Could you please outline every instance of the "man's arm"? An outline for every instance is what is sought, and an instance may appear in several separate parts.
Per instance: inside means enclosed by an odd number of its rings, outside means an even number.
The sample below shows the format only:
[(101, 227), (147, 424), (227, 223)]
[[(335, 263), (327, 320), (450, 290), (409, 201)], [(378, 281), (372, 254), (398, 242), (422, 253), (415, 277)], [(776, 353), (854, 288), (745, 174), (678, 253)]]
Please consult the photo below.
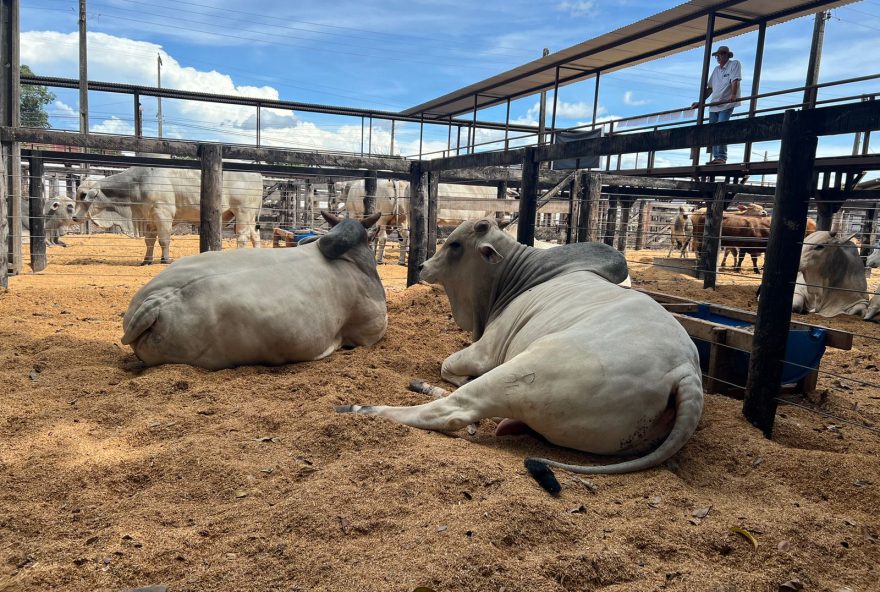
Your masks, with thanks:
[(707, 98), (711, 96), (712, 92), (712, 86), (706, 86), (704, 90), (703, 95), (698, 101), (692, 103), (691, 108), (694, 109), (698, 108), (702, 102), (704, 102)]
[(731, 92), (729, 100), (731, 102), (735, 102), (739, 95), (740, 83), (740, 79), (732, 80), (731, 87)]

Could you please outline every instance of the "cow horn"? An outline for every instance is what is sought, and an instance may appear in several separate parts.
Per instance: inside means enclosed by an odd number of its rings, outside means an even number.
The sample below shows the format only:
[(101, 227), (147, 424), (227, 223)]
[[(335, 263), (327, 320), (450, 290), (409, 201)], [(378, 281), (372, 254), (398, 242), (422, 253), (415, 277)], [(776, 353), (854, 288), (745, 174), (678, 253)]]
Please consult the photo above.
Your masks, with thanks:
[(503, 230), (504, 229), (511, 225), (512, 221), (510, 220), (506, 220), (498, 223), (498, 227)]
[(370, 229), (380, 218), (383, 212), (376, 212), (361, 221), (361, 223), (365, 229)]
[(342, 218), (334, 215), (322, 209), (320, 212), (322, 216), (329, 224), (331, 228), (342, 222)]

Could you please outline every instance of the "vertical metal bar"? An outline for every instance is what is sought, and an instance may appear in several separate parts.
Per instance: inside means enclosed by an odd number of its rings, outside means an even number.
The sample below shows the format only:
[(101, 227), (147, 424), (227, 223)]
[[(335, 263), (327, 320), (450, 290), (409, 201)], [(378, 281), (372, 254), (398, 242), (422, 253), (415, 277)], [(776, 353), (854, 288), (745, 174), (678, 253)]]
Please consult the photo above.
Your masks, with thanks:
[(451, 151), (451, 142), (452, 134), (451, 136), (452, 122), (452, 118), (451, 115), (448, 119), (448, 132), (447, 147), (447, 151)]
[(89, 133), (88, 87), (87, 58), (86, 0), (79, 0), (79, 112), (80, 118), (79, 125), (80, 133), (85, 134)]
[[(705, 102), (704, 98), (705, 90), (708, 84), (709, 72), (712, 50), (712, 44), (714, 40), (714, 34), (715, 12), (711, 11), (707, 16), (706, 44), (705, 44), (699, 91), (698, 97), (699, 102), (696, 125), (702, 126), (705, 112)], [(701, 146), (693, 147), (693, 166), (699, 165)]]
[(419, 150), (418, 157), (420, 161), (422, 159), (423, 149), (423, 142), (424, 120), (424, 116), (423, 113), (420, 117), (420, 122), (419, 145)]
[[(752, 97), (749, 104), (749, 118), (754, 117), (758, 101), (755, 97), (760, 91), (760, 79), (761, 75), (766, 33), (766, 21), (762, 21), (759, 25), (755, 63), (753, 72), (751, 94)], [(751, 141), (745, 143), (744, 152), (744, 163), (750, 162), (752, 145)]]
[(595, 129), (597, 124), (598, 108), (599, 95), (600, 85), (600, 71), (596, 71), (596, 76), (594, 96), (593, 109), (592, 116), (591, 129)]
[(457, 136), (456, 153), (456, 157), (460, 154), (461, 134), (461, 125), (457, 126)]
[[(157, 115), (158, 133), (158, 137), (162, 139), (163, 133), (163, 118), (161, 97), (157, 97)], [(161, 88), (161, 68), (162, 64), (161, 55), (157, 53), (157, 88)]]
[(134, 94), (134, 109), (135, 135), (138, 139), (143, 137), (143, 131), (142, 110), (140, 102), (140, 94), (136, 91)]
[[(539, 130), (536, 145), (540, 145), (543, 144), (546, 125), (546, 91), (542, 91), (540, 94), (539, 113)], [(548, 48), (544, 48), (543, 51), (542, 57), (548, 56), (550, 52)]]
[(393, 157), (394, 151), (394, 147), (395, 125), (395, 120), (391, 119), (391, 131), (390, 148), (389, 155)]
[(367, 155), (372, 155), (372, 114), (369, 118), (368, 141)]
[(817, 143), (817, 137), (809, 125), (809, 112), (788, 110), (784, 116), (780, 157), (772, 220), (755, 326), (743, 412), (746, 418), (769, 438), (772, 432), (789, 331), (792, 303), (801, 251), (790, 247), (803, 241), (810, 195)]
[(260, 135), (261, 129), (261, 106), (258, 102), (256, 109), (256, 147), (260, 147), (261, 143), (261, 139)]
[[(20, 121), (20, 0), (0, 0), (0, 126), (19, 127)], [(7, 244), (0, 244), (0, 248), (8, 250), (7, 264), (13, 274), (19, 274), (22, 269), (22, 207), (20, 142), (3, 142), (4, 167), (6, 172), (7, 222)]]
[(365, 144), (364, 146), (365, 135), (364, 122), (365, 124), (364, 116), (361, 116), (361, 151), (360, 149), (361, 156), (364, 156), (364, 150)]
[(472, 124), (472, 128), (469, 132), (470, 143), (470, 152), (472, 155), (475, 151), (476, 139), (476, 126), (477, 116), (478, 100), (479, 94), (474, 94), (474, 104)]
[(506, 106), (505, 131), (504, 142), (504, 150), (507, 151), (509, 150), (509, 133), (510, 113), (511, 99), (507, 97)]
[(551, 144), (552, 142), (552, 133), (556, 127), (556, 120), (558, 99), (559, 81), (560, 68), (558, 65), (555, 69), (554, 92), (554, 98), (552, 110), (551, 123)]

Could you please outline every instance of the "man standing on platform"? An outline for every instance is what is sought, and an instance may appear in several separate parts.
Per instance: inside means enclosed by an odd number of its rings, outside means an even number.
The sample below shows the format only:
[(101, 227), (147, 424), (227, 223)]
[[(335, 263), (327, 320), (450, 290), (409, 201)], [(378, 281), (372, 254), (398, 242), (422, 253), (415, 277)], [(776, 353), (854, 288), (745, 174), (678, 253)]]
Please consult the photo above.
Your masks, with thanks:
[[(701, 101), (709, 97), (709, 123), (723, 122), (729, 120), (734, 108), (739, 106), (741, 74), (741, 65), (739, 61), (731, 59), (734, 55), (727, 46), (720, 46), (712, 55), (716, 57), (718, 64), (714, 69), (702, 96)], [(714, 145), (712, 149), (712, 159), (706, 164), (725, 164), (727, 160), (727, 145)], [(694, 109), (699, 107), (700, 101), (691, 104)]]

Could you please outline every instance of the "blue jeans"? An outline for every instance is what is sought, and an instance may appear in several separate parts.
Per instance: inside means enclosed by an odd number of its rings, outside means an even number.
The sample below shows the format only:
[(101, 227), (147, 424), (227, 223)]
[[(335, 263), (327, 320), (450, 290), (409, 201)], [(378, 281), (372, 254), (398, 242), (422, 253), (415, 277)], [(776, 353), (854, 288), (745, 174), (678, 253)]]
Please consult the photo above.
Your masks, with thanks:
[[(733, 111), (732, 107), (729, 109), (715, 112), (711, 111), (709, 113), (709, 123), (711, 124), (719, 122), (725, 122), (729, 120)], [(712, 148), (712, 155), (713, 159), (722, 159), (726, 161), (727, 157), (727, 145), (714, 145)]]

